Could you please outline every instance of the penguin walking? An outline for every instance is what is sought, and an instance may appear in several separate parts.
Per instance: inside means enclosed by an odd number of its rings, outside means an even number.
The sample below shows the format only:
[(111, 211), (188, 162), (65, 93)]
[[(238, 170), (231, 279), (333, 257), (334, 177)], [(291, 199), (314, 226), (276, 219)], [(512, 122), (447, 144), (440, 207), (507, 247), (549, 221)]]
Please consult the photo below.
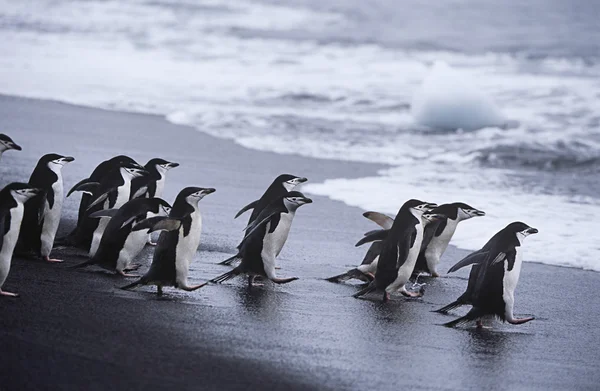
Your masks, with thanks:
[[(339, 283), (353, 279), (357, 279), (367, 283), (371, 282), (374, 278), (374, 275), (376, 271), (380, 253), (382, 248), (382, 240), (377, 240), (372, 242), (367, 252), (364, 257), (362, 262), (359, 266), (344, 273), (325, 279), (330, 282)], [(387, 232), (393, 226), (394, 219), (382, 213), (370, 211), (363, 213), (363, 216), (376, 223), (382, 227)], [(365, 237), (370, 237), (377, 232), (382, 233), (379, 231), (370, 231), (365, 233)], [(365, 243), (358, 242), (357, 246)]]
[[(99, 223), (98, 219), (87, 218), (89, 214), (88, 208), (92, 198), (91, 190), (82, 191), (82, 195), (78, 212), (77, 226), (66, 236), (57, 240), (57, 244), (62, 245), (80, 248), (89, 251), (92, 239), (93, 233)], [(129, 156), (119, 155), (102, 162), (94, 169), (90, 177), (83, 179), (71, 188), (67, 194), (68, 198), (73, 192), (85, 190), (87, 186), (102, 182), (103, 178), (111, 172), (120, 167), (125, 166), (130, 166), (141, 169), (142, 167)]]
[(151, 213), (157, 216), (168, 216), (172, 207), (165, 201), (159, 198), (138, 198), (127, 202), (121, 208), (101, 210), (90, 215), (91, 218), (109, 217), (110, 219), (102, 236), (100, 244), (95, 254), (91, 259), (73, 267), (80, 268), (92, 265), (97, 265), (126, 277), (138, 277), (133, 275), (125, 274), (129, 271), (135, 270), (141, 266), (132, 264), (144, 247), (148, 235), (143, 230), (131, 230), (135, 225), (146, 218), (147, 214)]
[(32, 187), (28, 184), (14, 182), (8, 185), (0, 191), (0, 296), (4, 296), (17, 297), (19, 294), (3, 291), (2, 287), (9, 273), (13, 254), (18, 238), (24, 212), (24, 204), (32, 198), (41, 193), (41, 190)]
[[(495, 316), (512, 324), (522, 324), (531, 321), (535, 317), (515, 318), (513, 313), (514, 303), (514, 294), (519, 278), (522, 265), (522, 245), (525, 238), (530, 235), (538, 233), (537, 229), (521, 222), (513, 222), (491, 238), (481, 250), (471, 254), (459, 262), (448, 271), (452, 272), (470, 264), (475, 264), (470, 274), (466, 297), (461, 296), (464, 303), (473, 305), (471, 310), (464, 316), (445, 324), (445, 326), (452, 327), (465, 324), (472, 321), (477, 321), (477, 326), (482, 328), (481, 317)], [(452, 306), (451, 304), (439, 310)]]
[[(408, 297), (418, 297), (423, 294), (408, 291), (405, 286), (412, 274), (421, 245), (424, 228), (422, 219), (427, 211), (438, 205), (417, 200), (411, 199), (404, 204), (400, 209), (389, 232), (385, 235), (374, 280), (364, 289), (355, 294), (354, 297), (359, 297), (374, 291), (383, 291), (383, 302), (389, 300), (390, 294), (397, 291)], [(424, 217), (429, 221), (439, 218), (439, 215), (429, 214)]]
[(212, 188), (187, 187), (179, 193), (167, 218), (163, 217), (155, 217), (144, 220), (134, 227), (134, 230), (156, 231), (163, 230), (160, 235), (150, 268), (147, 273), (138, 280), (120, 289), (128, 290), (140, 285), (156, 285), (158, 297), (162, 295), (162, 287), (167, 286), (173, 286), (188, 291), (194, 291), (207, 283), (191, 286), (188, 283), (189, 266), (194, 257), (199, 246), (202, 228), (202, 218), (198, 204), (201, 199), (207, 195), (216, 191)]
[(439, 277), (437, 270), (438, 265), (441, 257), (447, 248), (451, 239), (454, 234), (459, 223), (472, 217), (485, 216), (485, 212), (474, 208), (464, 203), (456, 202), (458, 203), (443, 204), (431, 211), (433, 213), (439, 214), (443, 216), (435, 222), (427, 225), (424, 233), (424, 237), (419, 255), (415, 266), (414, 275), (424, 272), (429, 274), (433, 277)]
[(63, 262), (49, 257), (54, 244), (54, 240), (59, 226), (64, 198), (62, 170), (65, 164), (75, 161), (73, 157), (53, 153), (44, 155), (40, 158), (29, 179), (30, 186), (41, 189), (43, 193), (28, 202), (25, 208), (24, 215), (17, 246), (19, 252), (33, 252), (47, 262)]
[(1, 158), (3, 153), (8, 150), (14, 150), (21, 151), (22, 147), (17, 144), (8, 136), (6, 134), (0, 133), (0, 160)]
[(298, 277), (278, 278), (275, 272), (275, 262), (287, 239), (297, 209), (304, 204), (312, 203), (311, 199), (296, 191), (291, 191), (268, 205), (246, 229), (246, 234), (241, 244), (241, 264), (229, 272), (215, 278), (209, 282), (221, 283), (241, 274), (248, 274), (248, 285), (251, 287), (255, 276), (265, 277), (277, 284), (282, 284), (294, 281)]
[[(286, 193), (291, 191), (298, 185), (307, 181), (307, 178), (299, 177), (289, 174), (282, 174), (275, 179), (267, 189), (260, 199), (252, 202), (241, 209), (234, 218), (238, 217), (247, 211), (252, 210), (251, 215), (248, 220), (248, 225), (255, 221), (262, 211), (273, 202), (282, 198)], [(241, 259), (241, 242), (237, 247), (238, 251), (235, 255), (221, 262), (222, 265), (230, 265), (236, 261)]]
[[(129, 200), (131, 191), (131, 181), (134, 178), (149, 174), (143, 169), (138, 168), (134, 165), (126, 164), (116, 168), (106, 174), (100, 183), (88, 183), (80, 187), (76, 190), (91, 192), (93, 196), (91, 201), (87, 208), (88, 214), (104, 209), (118, 209)], [(94, 230), (92, 236), (92, 240), (89, 251), (89, 257), (92, 258), (96, 252), (100, 243), (103, 233), (110, 219), (109, 217), (100, 217), (98, 224)]]

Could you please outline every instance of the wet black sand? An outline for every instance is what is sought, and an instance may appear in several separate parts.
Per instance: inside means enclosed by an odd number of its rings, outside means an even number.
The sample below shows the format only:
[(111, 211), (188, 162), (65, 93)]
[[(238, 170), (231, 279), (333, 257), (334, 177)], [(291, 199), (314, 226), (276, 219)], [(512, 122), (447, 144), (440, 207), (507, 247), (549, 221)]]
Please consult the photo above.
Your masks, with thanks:
[[(64, 268), (82, 260), (70, 252), (56, 252), (66, 260), (65, 265), (51, 265), (16, 258), (4, 289), (21, 293), (20, 299), (0, 299), (0, 390), (49, 389), (95, 390), (208, 389), (556, 389), (598, 389), (600, 332), (598, 327), (600, 282), (599, 273), (525, 263), (517, 293), (516, 313), (536, 315), (536, 320), (520, 327), (496, 323), (494, 330), (448, 329), (438, 325), (453, 318), (429, 312), (455, 299), (465, 287), (466, 272), (429, 282), (424, 299), (408, 300), (398, 297), (386, 305), (350, 297), (356, 288), (321, 280), (359, 262), (365, 250), (352, 247), (364, 231), (375, 227), (361, 216), (361, 211), (321, 197), (313, 197), (315, 203), (299, 209), (286, 247), (281, 255), (281, 276), (297, 275), (301, 279), (284, 286), (268, 286), (248, 291), (242, 279), (188, 293), (168, 289), (160, 301), (149, 287), (128, 293), (114, 288), (125, 281), (95, 270), (73, 271)], [(126, 153), (143, 162), (156, 155), (182, 164), (169, 175), (165, 197), (170, 202), (182, 187), (190, 185), (216, 187), (218, 191), (201, 201), (204, 214), (203, 240), (191, 271), (193, 284), (229, 270), (214, 264), (232, 254), (246, 219), (231, 219), (240, 207), (257, 197), (274, 176), (284, 171), (306, 176), (314, 183), (327, 178), (373, 175), (379, 166), (314, 159), (252, 151), (180, 126), (173, 126), (159, 117), (102, 111), (58, 103), (0, 96), (0, 130), (12, 136), (25, 150), (7, 152), (0, 163), (1, 183), (27, 179), (38, 157), (47, 151), (73, 155), (77, 160), (63, 170), (67, 189), (89, 173), (96, 163), (112, 155)], [(61, 232), (67, 231), (74, 222), (79, 197), (67, 198)], [(444, 269), (460, 258), (465, 252), (450, 248), (443, 261)], [(148, 264), (152, 250), (147, 249), (144, 262)]]

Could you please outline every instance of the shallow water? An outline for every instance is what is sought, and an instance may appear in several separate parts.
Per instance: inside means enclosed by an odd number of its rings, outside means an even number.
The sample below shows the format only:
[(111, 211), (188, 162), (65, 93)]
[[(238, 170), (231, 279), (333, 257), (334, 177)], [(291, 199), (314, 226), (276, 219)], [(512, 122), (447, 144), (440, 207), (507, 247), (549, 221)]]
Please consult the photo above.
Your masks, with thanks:
[[(596, 22), (600, 6), (595, 2), (471, 2), (455, 0), (434, 5), (415, 1), (343, 1), (289, 0), (284, 2), (151, 0), (74, 2), (63, 0), (13, 2), (0, 0), (0, 93), (54, 99), (112, 109), (162, 113), (173, 122), (189, 124), (211, 134), (232, 139), (245, 146), (262, 150), (388, 164), (392, 167), (377, 177), (353, 180), (339, 179), (305, 187), (307, 191), (332, 197), (360, 207), (394, 213), (406, 198), (419, 197), (440, 203), (461, 200), (486, 211), (489, 216), (461, 224), (454, 244), (474, 250), (509, 221), (522, 220), (540, 230), (540, 236), (532, 241), (528, 260), (600, 270), (600, 250), (594, 237), (600, 190), (600, 114), (597, 103), (600, 97), (600, 25)], [(501, 126), (468, 131), (430, 129), (416, 123), (412, 113), (413, 100), (435, 61), (445, 61), (477, 91), (495, 104), (508, 121)], [(438, 91), (443, 104), (469, 100), (460, 86)], [(467, 107), (461, 117), (471, 116)]]

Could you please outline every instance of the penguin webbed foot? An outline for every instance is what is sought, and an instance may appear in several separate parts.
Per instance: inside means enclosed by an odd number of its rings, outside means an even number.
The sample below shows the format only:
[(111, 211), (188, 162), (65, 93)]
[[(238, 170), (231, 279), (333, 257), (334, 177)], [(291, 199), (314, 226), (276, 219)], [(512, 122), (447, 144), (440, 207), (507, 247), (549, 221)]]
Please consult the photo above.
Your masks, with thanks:
[(204, 282), (204, 283), (192, 286), (182, 285), (184, 286), (179, 286), (180, 289), (187, 291), (194, 291), (198, 289), (203, 287), (208, 284), (208, 282)]
[(293, 281), (298, 280), (298, 277), (291, 277), (287, 278), (272, 278), (271, 281), (277, 284), (285, 284)]
[(12, 297), (15, 298), (20, 297), (19, 294), (10, 292), (4, 291), (0, 289), (0, 296)]
[(125, 272), (135, 271), (139, 269), (142, 265), (138, 263), (134, 264), (132, 264), (127, 267), (128, 268), (123, 269), (124, 273)]
[(140, 275), (134, 274), (130, 274), (125, 272), (130, 271), (129, 269), (125, 269), (121, 271), (117, 271), (117, 275), (118, 274), (124, 277), (140, 277)]
[(422, 297), (424, 294), (424, 287), (420, 287), (419, 291), (417, 292), (408, 291), (404, 287), (400, 289), (400, 292), (403, 296), (411, 298), (415, 298)]
[(508, 321), (509, 323), (514, 325), (518, 325), (526, 323), (535, 319), (535, 317), (531, 316), (532, 317), (522, 318), (517, 318), (509, 320)]
[(61, 263), (65, 261), (58, 259), (53, 259), (48, 257), (50, 256), (45, 256), (41, 258), (46, 262), (53, 263)]

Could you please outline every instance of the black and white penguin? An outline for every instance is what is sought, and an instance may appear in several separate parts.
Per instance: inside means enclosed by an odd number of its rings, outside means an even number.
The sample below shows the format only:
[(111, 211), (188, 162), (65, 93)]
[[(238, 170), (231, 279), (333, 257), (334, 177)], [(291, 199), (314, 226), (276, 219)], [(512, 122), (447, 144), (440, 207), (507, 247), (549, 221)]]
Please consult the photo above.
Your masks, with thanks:
[[(376, 271), (380, 253), (382, 248), (382, 240), (377, 240), (372, 242), (367, 252), (364, 257), (362, 262), (359, 266), (344, 273), (325, 279), (328, 281), (336, 283), (344, 282), (353, 279), (357, 279), (366, 282), (370, 282), (374, 279), (374, 275)], [(376, 223), (383, 228), (383, 230), (389, 231), (393, 225), (394, 219), (382, 213), (378, 212), (369, 211), (362, 214), (364, 217)], [(365, 233), (365, 237), (369, 237), (377, 231), (370, 231)], [(364, 243), (359, 242), (356, 246), (359, 246)], [(378, 234), (381, 234), (380, 229)]]
[(153, 198), (153, 197), (160, 198), (162, 197), (163, 192), (166, 179), (166, 173), (170, 170), (179, 166), (179, 163), (170, 162), (160, 158), (153, 158), (147, 162), (147, 163), (144, 167), (149, 174), (142, 177), (136, 178), (132, 181), (131, 199), (142, 197)]
[(515, 318), (513, 313), (514, 303), (514, 293), (517, 286), (522, 265), (522, 246), (524, 238), (539, 231), (521, 222), (513, 222), (491, 238), (482, 249), (471, 254), (459, 262), (448, 271), (452, 272), (468, 265), (474, 264), (469, 280), (467, 291), (458, 301), (437, 311), (444, 312), (461, 305), (454, 305), (460, 300), (463, 304), (472, 304), (472, 309), (464, 316), (445, 324), (445, 326), (452, 327), (477, 320), (477, 327), (481, 327), (481, 318), (489, 316), (495, 316), (512, 324), (521, 324), (531, 321), (535, 317)]
[(32, 187), (28, 184), (20, 183), (12, 183), (4, 187), (0, 192), (0, 295), (15, 297), (19, 295), (13, 293), (4, 291), (1, 289), (9, 273), (13, 254), (18, 238), (24, 212), (24, 204), (30, 199), (41, 193), (41, 190)]
[(428, 225), (425, 229), (421, 250), (415, 266), (414, 274), (427, 273), (434, 277), (439, 277), (437, 270), (438, 265), (441, 257), (447, 248), (450, 241), (455, 232), (459, 222), (478, 216), (485, 216), (485, 212), (474, 208), (464, 203), (456, 202), (458, 203), (444, 204), (439, 206), (430, 212), (444, 216), (437, 221)]
[(59, 226), (64, 198), (62, 170), (65, 164), (74, 161), (73, 157), (53, 153), (44, 155), (40, 158), (29, 179), (30, 186), (40, 189), (44, 192), (26, 204), (17, 249), (19, 253), (33, 253), (48, 262), (63, 262), (49, 257), (54, 244), (54, 240)]
[[(409, 292), (404, 285), (408, 282), (413, 271), (420, 248), (423, 236), (424, 227), (422, 219), (425, 212), (437, 206), (437, 205), (413, 199), (406, 202), (400, 209), (389, 232), (385, 234), (374, 280), (364, 289), (353, 296), (358, 297), (374, 291), (383, 291), (383, 301), (387, 301), (392, 293), (398, 291), (407, 297), (418, 297), (423, 293)], [(425, 219), (430, 220), (440, 217), (434, 214), (428, 214)], [(381, 238), (380, 234), (371, 235), (376, 241)]]
[(107, 209), (92, 213), (91, 218), (109, 217), (110, 219), (102, 236), (100, 244), (94, 256), (87, 261), (73, 267), (78, 268), (95, 265), (127, 277), (136, 277), (125, 273), (136, 269), (141, 265), (131, 264), (143, 249), (147, 239), (147, 234), (141, 230), (131, 230), (136, 224), (145, 219), (148, 213), (158, 216), (168, 216), (171, 208), (167, 202), (159, 198), (138, 198), (129, 201), (118, 209)]
[[(288, 174), (282, 174), (277, 177), (266, 190), (259, 200), (254, 201), (247, 205), (238, 212), (235, 217), (236, 218), (252, 208), (251, 216), (249, 217), (248, 224), (249, 225), (257, 218), (262, 211), (274, 201), (281, 199), (287, 192), (291, 191), (298, 185), (307, 181), (307, 178), (299, 177)], [(225, 265), (230, 265), (237, 260), (241, 259), (241, 254), (239, 251), (235, 255), (219, 263)], [(236, 247), (240, 250), (241, 244)]]
[(1, 158), (3, 153), (8, 150), (15, 150), (20, 151), (22, 150), (21, 146), (20, 146), (13, 141), (10, 137), (4, 134), (0, 133), (0, 160)]
[[(137, 165), (124, 164), (113, 169), (103, 177), (100, 183), (88, 183), (75, 189), (81, 191), (92, 193), (92, 199), (89, 204), (87, 210), (89, 214), (105, 209), (117, 209), (129, 201), (131, 190), (131, 182), (133, 178), (140, 177), (149, 173), (143, 169), (138, 168)], [(100, 217), (97, 225), (92, 234), (92, 240), (89, 251), (89, 257), (92, 258), (96, 252), (100, 243), (104, 231), (110, 219), (109, 217)]]
[[(89, 250), (91, 243), (94, 230), (98, 227), (99, 219), (88, 218), (89, 213), (88, 208), (92, 198), (91, 192), (82, 192), (78, 215), (77, 225), (67, 236), (56, 241), (61, 245), (71, 246)], [(95, 168), (90, 176), (82, 180), (72, 187), (67, 194), (67, 198), (74, 192), (78, 191), (90, 184), (100, 183), (104, 177), (117, 168), (123, 166), (131, 166), (137, 168), (143, 168), (130, 157), (123, 155), (119, 155), (102, 162)]]
[(189, 266), (194, 257), (199, 246), (202, 228), (202, 219), (198, 203), (205, 196), (214, 192), (214, 188), (187, 187), (179, 193), (174, 203), (168, 218), (160, 217), (155, 217), (144, 220), (134, 227), (134, 230), (152, 231), (165, 230), (160, 235), (150, 268), (147, 273), (138, 280), (121, 288), (128, 289), (141, 285), (156, 285), (158, 296), (162, 295), (162, 287), (167, 286), (173, 286), (188, 291), (193, 291), (205, 285), (206, 283), (193, 286), (188, 285), (188, 278)]
[(312, 203), (311, 199), (296, 190), (287, 193), (279, 199), (274, 201), (262, 211), (252, 223), (247, 227), (245, 236), (242, 241), (240, 253), (242, 259), (240, 265), (229, 272), (215, 278), (209, 282), (221, 283), (241, 274), (248, 274), (248, 286), (252, 286), (254, 277), (258, 276), (265, 277), (275, 283), (282, 284), (294, 281), (298, 277), (284, 278), (277, 278), (275, 271), (275, 262), (287, 239), (297, 209), (304, 204)]

